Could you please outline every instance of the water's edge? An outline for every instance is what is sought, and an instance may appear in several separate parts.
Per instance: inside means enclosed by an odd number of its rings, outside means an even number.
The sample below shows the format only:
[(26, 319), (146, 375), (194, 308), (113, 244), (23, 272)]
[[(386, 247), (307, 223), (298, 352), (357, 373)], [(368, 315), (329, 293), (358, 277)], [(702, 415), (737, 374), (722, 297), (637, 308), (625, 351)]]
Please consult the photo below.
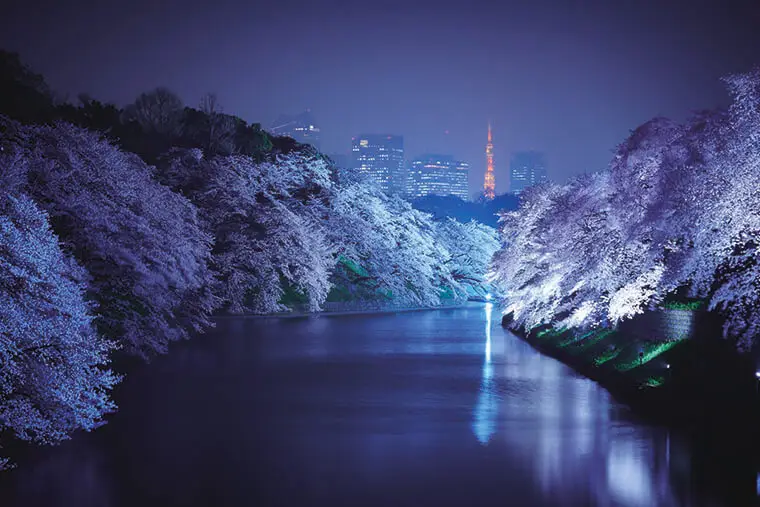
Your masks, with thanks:
[(239, 318), (250, 319), (274, 319), (303, 318), (329, 316), (366, 315), (431, 311), (457, 309), (461, 309), (477, 303), (473, 302), (466, 302), (461, 304), (430, 307), (400, 307), (372, 308), (353, 310), (325, 310), (314, 312), (297, 311), (266, 314), (225, 314), (213, 316), (213, 319), (235, 319)]
[(736, 392), (736, 385), (731, 383), (716, 386), (707, 379), (703, 382), (695, 382), (691, 379), (650, 389), (642, 389), (623, 374), (616, 372), (602, 371), (589, 363), (582, 357), (575, 356), (542, 340), (536, 339), (535, 335), (522, 329), (509, 327), (509, 319), (503, 319), (502, 326), (540, 353), (563, 363), (579, 374), (599, 384), (617, 401), (629, 407), (633, 413), (647, 423), (674, 429), (700, 440), (708, 440), (723, 453), (739, 455), (760, 464), (760, 417), (757, 400), (760, 395), (760, 389), (748, 395), (746, 386), (742, 385), (740, 391)]

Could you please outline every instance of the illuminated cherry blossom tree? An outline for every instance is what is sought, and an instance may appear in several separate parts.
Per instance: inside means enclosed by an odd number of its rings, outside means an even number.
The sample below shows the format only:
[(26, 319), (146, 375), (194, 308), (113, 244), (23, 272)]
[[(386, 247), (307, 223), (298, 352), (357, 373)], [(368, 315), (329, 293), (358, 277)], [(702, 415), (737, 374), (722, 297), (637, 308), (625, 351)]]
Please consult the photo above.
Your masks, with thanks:
[(9, 127), (15, 129), (1, 160), (8, 188), (27, 194), (49, 214), (52, 227), (66, 249), (89, 273), (88, 294), (98, 303), (95, 323), (103, 335), (120, 343), (126, 351), (146, 357), (165, 351), (170, 341), (186, 337), (191, 330), (200, 331), (209, 325), (208, 317), (216, 304), (208, 288), (213, 281), (208, 266), (212, 238), (202, 231), (196, 209), (187, 199), (158, 183), (153, 176), (153, 171), (136, 156), (123, 152), (96, 134), (62, 122), (56, 126)]
[[(47, 444), (60, 442), (77, 429), (91, 430), (102, 424), (102, 416), (116, 408), (107, 395), (119, 379), (107, 368), (108, 354), (115, 344), (99, 337), (92, 322), (91, 309), (84, 297), (87, 272), (64, 254), (48, 224), (47, 216), (26, 196), (15, 198), (5, 195), (0, 202), (0, 433), (9, 432), (19, 439)], [(0, 458), (0, 468), (8, 462)]]

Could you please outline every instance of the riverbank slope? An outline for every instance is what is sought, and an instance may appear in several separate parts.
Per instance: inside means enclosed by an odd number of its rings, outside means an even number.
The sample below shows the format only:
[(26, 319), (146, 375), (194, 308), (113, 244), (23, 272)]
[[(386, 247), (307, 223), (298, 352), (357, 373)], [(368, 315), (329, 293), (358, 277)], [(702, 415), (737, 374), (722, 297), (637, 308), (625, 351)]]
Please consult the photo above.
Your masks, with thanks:
[(504, 316), (502, 324), (543, 354), (556, 358), (584, 376), (596, 381), (610, 392), (612, 396), (649, 421), (684, 429), (694, 434), (707, 435), (720, 441), (727, 453), (739, 446), (751, 445), (757, 452), (758, 404), (758, 381), (753, 363), (748, 356), (739, 354), (731, 344), (720, 338), (719, 324), (714, 316), (706, 312), (694, 312), (688, 334), (667, 338), (651, 336), (640, 332), (648, 315), (616, 329), (602, 328), (584, 332), (554, 329), (548, 326), (528, 330), (512, 327), (510, 316)]

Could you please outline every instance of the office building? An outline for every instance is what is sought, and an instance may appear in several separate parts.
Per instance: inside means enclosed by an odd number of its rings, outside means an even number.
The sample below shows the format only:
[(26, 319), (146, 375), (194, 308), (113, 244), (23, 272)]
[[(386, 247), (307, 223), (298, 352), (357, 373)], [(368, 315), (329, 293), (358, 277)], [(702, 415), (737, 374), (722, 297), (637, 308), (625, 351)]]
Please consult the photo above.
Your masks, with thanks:
[(468, 183), (469, 165), (446, 155), (425, 155), (414, 160), (411, 165), (408, 179), (407, 196), (411, 199), (430, 195), (445, 196), (455, 196), (468, 201), (469, 190)]
[(541, 152), (535, 151), (524, 151), (517, 152), (512, 155), (510, 166), (510, 191), (515, 194), (521, 193), (524, 189), (547, 181), (547, 172), (545, 155)]
[(406, 189), (406, 176), (404, 168), (404, 156), (403, 137), (394, 135), (362, 135), (352, 138), (351, 162), (354, 169), (366, 175), (372, 180), (378, 183), (382, 190), (390, 194), (404, 194)]

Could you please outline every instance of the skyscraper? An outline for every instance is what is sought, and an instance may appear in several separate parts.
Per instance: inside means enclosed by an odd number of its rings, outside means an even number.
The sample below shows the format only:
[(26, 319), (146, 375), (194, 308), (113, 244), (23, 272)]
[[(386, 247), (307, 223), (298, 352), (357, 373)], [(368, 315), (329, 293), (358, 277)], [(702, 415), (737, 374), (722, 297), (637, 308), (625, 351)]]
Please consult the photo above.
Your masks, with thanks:
[(412, 162), (408, 180), (407, 195), (410, 199), (431, 195), (446, 196), (451, 195), (468, 200), (468, 181), (469, 165), (460, 161), (456, 161), (453, 157), (445, 155), (423, 155)]
[(273, 135), (280, 136), (288, 136), (301, 143), (313, 145), (318, 151), (320, 148), (320, 129), (316, 124), (310, 110), (309, 109), (297, 115), (281, 115), (269, 130)]
[(542, 183), (547, 181), (547, 171), (546, 167), (545, 156), (542, 152), (534, 151), (522, 151), (513, 154), (510, 165), (510, 188), (513, 193), (518, 194), (528, 187)]
[(352, 138), (352, 167), (367, 175), (379, 184), (383, 191), (390, 194), (405, 194), (406, 186), (404, 164), (404, 158), (403, 137), (392, 135), (365, 135)]
[(492, 135), (490, 123), (489, 122), (486, 149), (486, 171), (484, 181), (484, 189), (483, 196), (488, 200), (494, 199), (495, 195), (495, 181), (493, 157), (493, 152)]

